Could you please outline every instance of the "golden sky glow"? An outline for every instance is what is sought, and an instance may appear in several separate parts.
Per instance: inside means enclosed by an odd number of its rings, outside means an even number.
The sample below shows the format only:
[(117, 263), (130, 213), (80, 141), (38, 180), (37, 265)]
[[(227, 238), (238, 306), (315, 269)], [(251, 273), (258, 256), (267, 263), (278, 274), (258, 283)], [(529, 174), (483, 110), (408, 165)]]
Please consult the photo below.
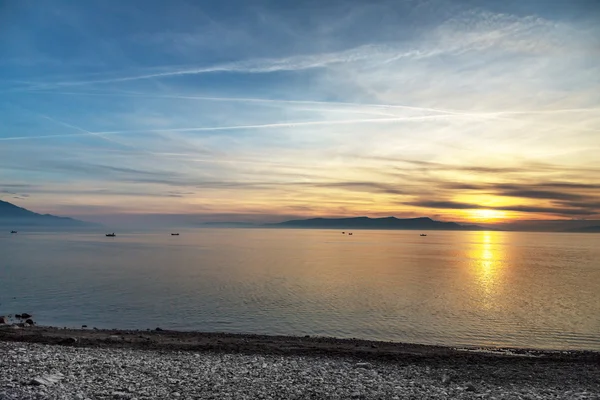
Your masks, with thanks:
[[(317, 12), (301, 2), (282, 6), (240, 7), (241, 20), (220, 10), (204, 9), (202, 5), (172, 3), (170, 15), (157, 20), (152, 10), (132, 10), (126, 3), (111, 12), (81, 3), (40, 4), (36, 9), (15, 4), (4, 32), (9, 45), (0, 47), (0, 119), (0, 198), (33, 210), (102, 221), (105, 216), (127, 214), (193, 215), (197, 220), (268, 221), (317, 216), (428, 217), (449, 221), (495, 224), (515, 219), (600, 219), (600, 41), (600, 6), (569, 4), (523, 9), (515, 3), (483, 2), (478, 6), (441, 0), (408, 2), (385, 1), (326, 6)], [(50, 11), (59, 19), (50, 25), (41, 16)]]

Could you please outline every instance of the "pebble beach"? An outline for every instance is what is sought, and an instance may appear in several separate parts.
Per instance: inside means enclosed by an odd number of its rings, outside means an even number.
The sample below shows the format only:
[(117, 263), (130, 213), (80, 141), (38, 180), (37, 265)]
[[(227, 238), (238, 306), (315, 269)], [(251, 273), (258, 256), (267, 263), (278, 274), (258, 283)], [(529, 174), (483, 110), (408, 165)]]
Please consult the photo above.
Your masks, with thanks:
[(360, 399), (600, 399), (600, 358), (597, 353), (579, 352), (476, 352), (426, 346), (330, 339), (167, 332), (65, 330), (41, 327), (18, 329), (8, 327), (0, 329), (0, 400), (53, 399)]

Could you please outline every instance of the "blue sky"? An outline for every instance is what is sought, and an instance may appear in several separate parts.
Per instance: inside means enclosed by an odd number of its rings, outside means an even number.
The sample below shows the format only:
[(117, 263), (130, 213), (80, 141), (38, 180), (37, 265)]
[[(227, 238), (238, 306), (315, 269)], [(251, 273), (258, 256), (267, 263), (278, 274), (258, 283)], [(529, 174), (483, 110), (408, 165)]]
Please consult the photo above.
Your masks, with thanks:
[(0, 198), (34, 210), (101, 221), (125, 214), (154, 214), (191, 215), (200, 220), (275, 220), (298, 216), (430, 216), (442, 219), (493, 222), (509, 219), (564, 218), (600, 218), (600, 4), (596, 1), (455, 1), (433, 0), (397, 1), (187, 1), (46, 1), (2, 2), (0, 10)]

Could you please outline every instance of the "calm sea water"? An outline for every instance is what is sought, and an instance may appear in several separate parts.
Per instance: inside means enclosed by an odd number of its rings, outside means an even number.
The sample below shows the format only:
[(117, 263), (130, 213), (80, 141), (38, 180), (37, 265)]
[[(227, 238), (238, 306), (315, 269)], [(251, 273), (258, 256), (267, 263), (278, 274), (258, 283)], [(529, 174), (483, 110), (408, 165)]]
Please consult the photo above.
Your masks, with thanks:
[(101, 328), (154, 328), (251, 333), (334, 336), (433, 344), (600, 350), (600, 235), (582, 234), (493, 232), (429, 232), (426, 238), (413, 231), (355, 231), (353, 236), (325, 230), (198, 229), (172, 236), (167, 232), (118, 234), (116, 239), (89, 233), (38, 233), (0, 234), (0, 314), (30, 312), (40, 324), (77, 327), (84, 324)]

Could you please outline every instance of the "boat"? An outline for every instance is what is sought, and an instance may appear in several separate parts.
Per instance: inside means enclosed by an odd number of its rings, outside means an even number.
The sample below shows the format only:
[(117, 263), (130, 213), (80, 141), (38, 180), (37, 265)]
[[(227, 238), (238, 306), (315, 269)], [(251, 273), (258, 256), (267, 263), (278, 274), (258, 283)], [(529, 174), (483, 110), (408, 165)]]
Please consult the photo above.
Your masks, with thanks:
[(179, 236), (179, 233), (171, 233), (172, 236)]
[(106, 234), (106, 237), (114, 237), (117, 235), (114, 233), (110, 233)]
[(425, 234), (420, 234), (420, 236), (428, 236)]
[(14, 234), (16, 234), (18, 232), (14, 230), (10, 230), (12, 231), (9, 233)]

